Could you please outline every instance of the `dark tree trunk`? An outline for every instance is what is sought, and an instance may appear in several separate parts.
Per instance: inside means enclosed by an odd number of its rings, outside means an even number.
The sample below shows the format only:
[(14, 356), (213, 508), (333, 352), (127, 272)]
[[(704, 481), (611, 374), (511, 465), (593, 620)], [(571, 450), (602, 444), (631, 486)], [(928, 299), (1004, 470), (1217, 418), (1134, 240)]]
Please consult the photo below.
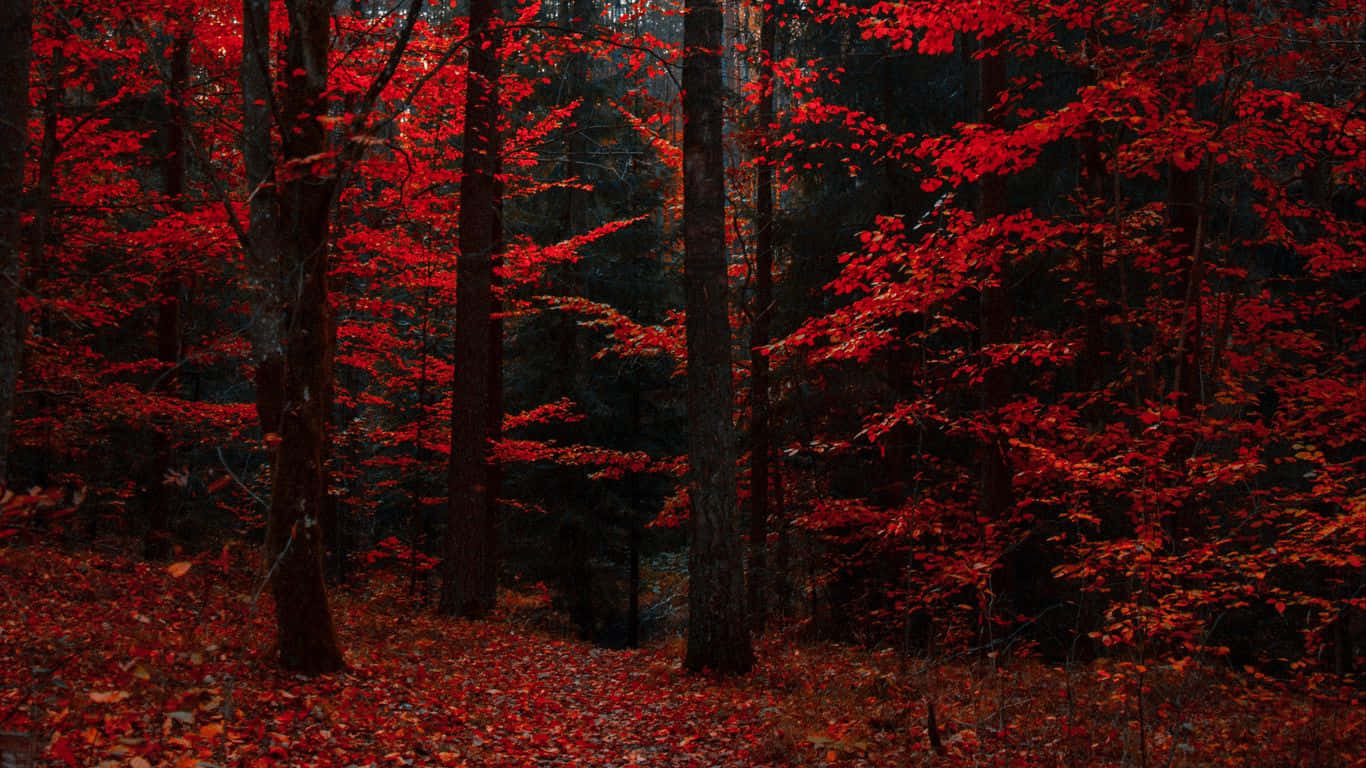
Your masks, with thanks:
[(777, 538), (774, 567), (771, 571), (776, 614), (781, 618), (791, 617), (793, 610), (793, 581), (791, 573), (792, 549), (792, 536), (787, 514), (784, 481), (784, 474), (781, 462), (777, 462), (773, 468), (774, 516)]
[[(590, 82), (591, 60), (587, 52), (579, 51), (568, 56), (565, 63), (565, 76), (568, 84), (564, 91), (566, 102), (581, 101), (574, 111), (570, 124), (566, 127), (564, 150), (565, 180), (573, 180), (584, 172), (587, 148), (585, 132), (592, 119), (592, 106), (590, 98)], [(588, 194), (570, 185), (565, 190), (563, 237), (568, 238), (585, 231)], [(561, 21), (577, 35), (587, 35), (596, 17), (594, 0), (560, 0)]]
[(284, 293), (287, 330), (279, 449), (276, 453), (270, 512), (267, 525), (267, 560), (276, 607), (280, 661), (285, 669), (310, 674), (333, 672), (344, 666), (328, 606), (323, 574), (324, 541), (321, 520), (325, 490), (324, 446), (328, 433), (327, 393), (332, 375), (333, 353), (329, 323), (328, 268), (329, 212), (336, 176), (334, 167), (312, 160), (326, 149), (326, 134), (317, 116), (326, 114), (327, 61), (330, 44), (330, 0), (293, 0), (286, 3), (290, 21), (286, 59), (280, 69), (284, 85), (280, 112), (283, 166), (279, 171), (279, 250), (281, 273), (290, 277)]
[[(502, 215), (503, 185), (497, 178), (502, 172), (500, 142), (494, 156), (494, 190), (493, 252), (491, 256), (491, 315), (489, 325), (489, 346), (488, 445), (490, 449), (501, 440), (504, 409), (502, 366), (503, 357), (502, 284), (498, 272), (502, 264), (501, 254), (504, 241)], [(484, 568), (480, 597), (482, 603), (491, 609), (496, 603), (497, 594), (499, 500), (501, 495), (503, 476), (502, 466), (491, 455), (487, 460), (488, 488), (484, 498), (485, 508), (485, 529), (490, 557)], [(490, 127), (496, 133), (496, 118)]]
[[(591, 61), (587, 51), (570, 54), (565, 65), (567, 84), (564, 100), (569, 103), (580, 101), (565, 132), (564, 151), (564, 179), (575, 184), (583, 183), (588, 164), (588, 143), (585, 132), (593, 121), (592, 96), (590, 86)], [(590, 340), (579, 328), (579, 318), (573, 313), (565, 312), (560, 315), (560, 327), (556, 330), (560, 337), (559, 363), (565, 371), (559, 378), (565, 394), (583, 405), (589, 396), (590, 368), (593, 351), (590, 347)], [(572, 185), (566, 186), (561, 237), (567, 239), (584, 233), (588, 227), (588, 206), (590, 194)], [(587, 35), (596, 17), (595, 0), (560, 0), (561, 19), (576, 34)], [(567, 296), (586, 296), (588, 265), (581, 253), (581, 259), (564, 267), (562, 293)]]
[(274, 434), (280, 431), (284, 374), (283, 334), (278, 233), (279, 208), (271, 136), (273, 98), (271, 84), (269, 0), (243, 0), (243, 60), (241, 74), (244, 102), (244, 126), (243, 151), (249, 198), (248, 228), (249, 260), (252, 272), (252, 319), (248, 332), (253, 357), (258, 420), (263, 434)]
[(633, 476), (632, 480), (631, 507), (631, 518), (628, 522), (628, 605), (626, 646), (630, 648), (640, 648), (640, 603), (642, 528), (639, 513), (640, 506), (639, 479)]
[[(430, 281), (422, 294), (422, 318), (418, 349), (419, 363), (416, 391), (416, 422), (412, 460), (414, 467), (426, 467), (428, 458), (425, 442), (428, 359), (428, 343), (432, 313)], [(410, 474), (412, 517), (410, 523), (409, 546), (412, 557), (410, 565), (409, 597), (416, 594), (420, 572), (417, 553), (421, 551), (425, 542), (427, 529), (423, 498), (427, 494), (426, 471), (415, 471)], [(428, 596), (427, 581), (424, 577), (422, 595), (424, 605)], [(429, 281), (433, 272), (429, 269), (426, 276)]]
[[(187, 24), (176, 31), (171, 51), (170, 78), (167, 84), (167, 149), (163, 164), (166, 202), (170, 211), (183, 212), (187, 176), (185, 134), (187, 119), (184, 103), (189, 74), (190, 29)], [(162, 559), (170, 553), (170, 521), (173, 490), (165, 481), (174, 464), (174, 441), (168, 431), (170, 424), (161, 424), (154, 431), (152, 454), (144, 501), (147, 517), (143, 543), (143, 556), (149, 559)], [(178, 391), (179, 379), (177, 368), (181, 355), (182, 308), (180, 298), (182, 280), (173, 264), (160, 278), (156, 332), (156, 356), (163, 369), (158, 375), (155, 388), (161, 396), (171, 396)]]
[[(1082, 351), (1077, 360), (1077, 375), (1078, 389), (1089, 392), (1099, 387), (1102, 381), (1106, 338), (1104, 331), (1104, 314), (1107, 303), (1103, 288), (1104, 265), (1104, 239), (1098, 232), (1086, 235), (1084, 247), (1085, 294), (1083, 298), (1084, 328), (1084, 341)], [(1079, 141), (1082, 183), (1086, 203), (1096, 220), (1102, 219), (1106, 207), (1107, 192), (1111, 183), (1102, 144), (1105, 129), (1098, 120), (1088, 121), (1083, 137)], [(1099, 46), (1098, 35), (1093, 31), (1088, 36), (1088, 50), (1095, 52)], [(1092, 85), (1096, 82), (1097, 74), (1093, 69), (1082, 73)]]
[[(331, 492), (325, 492), (323, 496), (321, 520), (325, 545), (325, 577), (331, 585), (345, 583), (347, 576), (347, 541), (345, 525), (345, 510), (338, 500), (338, 495)], [(322, 445), (323, 487), (330, 491), (335, 485), (333, 469), (340, 459), (337, 454), (335, 421), (337, 410), (335, 369), (329, 376), (323, 404), (325, 416), (326, 433)], [(326, 318), (329, 350), (335, 355), (337, 343), (338, 324), (335, 309), (329, 304)]]
[(462, 166), (455, 344), (456, 373), (453, 382), (452, 445), (448, 479), (449, 504), (443, 579), (439, 608), (441, 614), (480, 617), (494, 607), (497, 580), (496, 539), (497, 472), (492, 465), (491, 445), (501, 428), (500, 356), (492, 347), (501, 345), (501, 322), (495, 319), (494, 266), (501, 248), (501, 191), (496, 178), (501, 148), (497, 129), (500, 65), (499, 0), (471, 0), (469, 25), (471, 30)]
[[(46, 250), (49, 241), (57, 177), (57, 161), (62, 147), (58, 134), (64, 98), (63, 75), (67, 61), (59, 45), (54, 50), (45, 77), (45, 87), (41, 110), (43, 127), (38, 159), (37, 178), (32, 203), (32, 221), (26, 236), (28, 249), (27, 262), (22, 265), (19, 292), (37, 297), (43, 280), (47, 275)], [(30, 315), (20, 312), (17, 374), (23, 369), (26, 338), (36, 333), (44, 337), (50, 336), (48, 315), (43, 304), (39, 303)], [(38, 452), (33, 481), (40, 486), (47, 483), (54, 451), (52, 426), (44, 429), (44, 447)], [(53, 398), (43, 391), (34, 394), (33, 410), (37, 413), (48, 413)], [(97, 532), (98, 516), (89, 514), (85, 523), (89, 540), (93, 541)], [(59, 34), (58, 41), (65, 39)]]
[[(991, 361), (992, 347), (1010, 342), (1011, 300), (1009, 289), (1009, 265), (1003, 255), (993, 274), (984, 276), (980, 295), (979, 324), (982, 353), (981, 414), (984, 432), (980, 445), (980, 515), (983, 520), (998, 523), (1009, 519), (1015, 502), (1013, 483), (1007, 455), (1007, 442), (999, 423), (998, 411), (1010, 398), (1009, 371)], [(988, 55), (980, 60), (978, 97), (981, 122), (999, 125), (995, 107), (1005, 88), (1006, 76), (1005, 60), (999, 55)], [(1000, 581), (997, 593), (1009, 596), (1017, 605), (1023, 602), (1022, 586), (1032, 575), (1021, 572), (1039, 565), (1020, 555), (1023, 550), (1017, 547), (1004, 555), (997, 574)], [(992, 174), (982, 177), (978, 187), (978, 218), (983, 221), (1005, 213), (1007, 205), (1006, 177)], [(982, 619), (989, 632), (994, 618), (985, 614)], [(995, 41), (985, 40), (983, 47), (992, 45)]]
[[(628, 584), (627, 647), (638, 648), (640, 641), (640, 606), (642, 527), (641, 511), (643, 506), (640, 473), (632, 473), (629, 478), (628, 519)], [(629, 405), (629, 416), (632, 434), (640, 435), (642, 427), (642, 392), (639, 377), (632, 377)]]
[[(983, 446), (981, 485), (982, 516), (994, 521), (1004, 519), (1013, 504), (1012, 480), (1006, 459), (1004, 438), (994, 428)], [(1002, 263), (995, 274), (986, 278), (980, 296), (980, 335), (983, 348), (1008, 342), (1011, 316), (1007, 271), (1009, 265)], [(997, 123), (993, 109), (1005, 87), (1005, 61), (1000, 55), (991, 55), (982, 59), (979, 66), (980, 82), (979, 98), (982, 122)], [(995, 425), (997, 411), (1009, 398), (1009, 372), (984, 360), (986, 367), (982, 383), (982, 409), (989, 423)], [(982, 177), (979, 185), (978, 215), (983, 220), (1003, 214), (1006, 208), (1006, 186), (1004, 177), (993, 174)]]
[[(1181, 264), (1180, 278), (1175, 296), (1180, 303), (1179, 332), (1173, 384), (1178, 406), (1184, 414), (1189, 415), (1200, 400), (1200, 386), (1203, 333), (1201, 290), (1204, 274), (1200, 241), (1203, 235), (1203, 213), (1199, 167), (1185, 169), (1175, 162), (1168, 166), (1168, 188), (1167, 217), (1173, 245)], [(1175, 70), (1178, 81), (1171, 84), (1172, 89), (1178, 94), (1175, 107), (1195, 114), (1195, 104), (1190, 82), (1191, 76), (1189, 62), (1179, 60)], [(1173, 22), (1178, 23), (1190, 13), (1190, 0), (1175, 0), (1169, 12)], [(1191, 55), (1188, 45), (1176, 45), (1173, 53), (1181, 60)]]
[(726, 265), (722, 123), (723, 94), (721, 74), (722, 14), (718, 0), (686, 0), (684, 21), (683, 112), (684, 218), (689, 480), (691, 511), (689, 526), (689, 621), (685, 667), (693, 671), (709, 670), (724, 674), (746, 673), (754, 663), (746, 615), (742, 549), (738, 521)]
[(7, 476), (8, 448), (13, 415), (17, 375), (20, 366), (23, 326), (18, 304), (20, 279), (21, 229), (20, 201), (22, 197), (27, 142), (32, 16), (30, 0), (0, 0), (0, 488), (4, 488)]
[(774, 211), (773, 166), (768, 157), (768, 141), (774, 120), (774, 59), (776, 34), (776, 6), (767, 4), (761, 12), (758, 129), (759, 138), (756, 189), (756, 276), (755, 305), (751, 331), (751, 427), (750, 486), (751, 502), (749, 535), (748, 606), (752, 628), (757, 635), (763, 632), (767, 613), (768, 579), (766, 560), (769, 508), (770, 426), (770, 393), (768, 356), (762, 349), (770, 343), (770, 324), (772, 313), (772, 275), (774, 255)]
[(1188, 416), (1200, 398), (1200, 364), (1202, 352), (1203, 326), (1201, 291), (1204, 270), (1200, 258), (1201, 221), (1198, 170), (1183, 170), (1172, 164), (1169, 169), (1168, 204), (1168, 222), (1171, 228), (1172, 242), (1181, 264), (1181, 279), (1179, 283), (1180, 329), (1176, 357), (1176, 372), (1173, 378), (1178, 407)]

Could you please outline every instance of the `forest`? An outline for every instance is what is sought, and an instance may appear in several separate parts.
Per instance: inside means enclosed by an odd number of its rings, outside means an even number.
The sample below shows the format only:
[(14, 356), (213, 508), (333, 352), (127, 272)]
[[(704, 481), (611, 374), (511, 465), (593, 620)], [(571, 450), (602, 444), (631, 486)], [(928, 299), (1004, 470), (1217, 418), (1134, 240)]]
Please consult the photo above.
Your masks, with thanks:
[(775, 766), (1366, 766), (1366, 5), (1351, 0), (0, 0), (0, 763), (7, 767), (574, 766), (611, 768)]

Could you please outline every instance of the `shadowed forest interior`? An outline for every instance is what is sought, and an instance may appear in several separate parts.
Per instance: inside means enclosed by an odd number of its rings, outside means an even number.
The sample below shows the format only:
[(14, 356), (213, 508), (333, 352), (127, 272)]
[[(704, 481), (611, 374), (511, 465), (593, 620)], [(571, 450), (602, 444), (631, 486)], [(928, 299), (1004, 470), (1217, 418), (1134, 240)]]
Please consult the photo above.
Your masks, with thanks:
[(1366, 6), (1348, 0), (193, 0), (0, 0), (0, 755), (8, 766), (814, 766), (819, 765), (1366, 766), (1366, 85)]

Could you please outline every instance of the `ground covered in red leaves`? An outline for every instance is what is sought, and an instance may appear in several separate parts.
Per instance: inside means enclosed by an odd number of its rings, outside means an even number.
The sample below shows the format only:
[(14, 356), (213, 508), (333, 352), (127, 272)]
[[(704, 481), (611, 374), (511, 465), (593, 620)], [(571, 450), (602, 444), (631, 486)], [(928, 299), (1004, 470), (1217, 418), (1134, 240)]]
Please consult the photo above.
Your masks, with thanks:
[[(1152, 670), (1141, 718), (1130, 688), (1103, 664), (1070, 671), (1024, 662), (996, 670), (977, 662), (902, 662), (888, 655), (772, 639), (761, 647), (761, 668), (743, 681), (716, 681), (680, 672), (677, 642), (637, 651), (608, 651), (544, 633), (513, 608), (488, 622), (448, 621), (414, 609), (395, 580), (380, 578), (337, 596), (336, 611), (351, 670), (313, 681), (278, 674), (272, 667), (269, 597), (259, 597), (246, 556), (170, 567), (78, 551), (19, 547), (0, 550), (0, 730), (33, 734), (40, 764), (62, 766), (411, 765), (492, 766), (1011, 765), (1366, 765), (1366, 718), (1349, 692), (1308, 698), (1271, 685), (1208, 672)], [(927, 737), (926, 703), (935, 701), (941, 747), (933, 749)]]

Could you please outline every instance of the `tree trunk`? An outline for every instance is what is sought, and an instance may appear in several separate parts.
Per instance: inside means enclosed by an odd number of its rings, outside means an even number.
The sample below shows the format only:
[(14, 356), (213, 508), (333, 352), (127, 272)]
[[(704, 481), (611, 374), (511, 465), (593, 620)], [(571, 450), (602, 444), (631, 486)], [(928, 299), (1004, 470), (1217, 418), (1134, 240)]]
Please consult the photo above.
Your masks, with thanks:
[[(1105, 348), (1104, 313), (1107, 302), (1103, 296), (1104, 260), (1104, 239), (1098, 232), (1085, 235), (1084, 247), (1085, 293), (1083, 298), (1084, 318), (1084, 344), (1077, 360), (1077, 379), (1079, 391), (1090, 391), (1100, 387), (1103, 379)], [(1079, 140), (1082, 184), (1086, 202), (1096, 220), (1103, 218), (1110, 181), (1106, 158), (1102, 149), (1102, 140), (1105, 130), (1099, 120), (1092, 120), (1087, 123), (1083, 136)], [(1093, 29), (1087, 36), (1087, 48), (1094, 56), (1099, 47), (1098, 35)], [(1083, 74), (1089, 83), (1095, 85), (1098, 73), (1093, 69), (1087, 69)]]
[(770, 393), (768, 356), (762, 349), (769, 344), (772, 297), (772, 274), (774, 254), (774, 211), (773, 166), (768, 157), (768, 142), (774, 119), (774, 60), (776, 32), (776, 5), (766, 5), (761, 12), (758, 129), (759, 136), (756, 187), (756, 279), (755, 306), (751, 330), (751, 425), (750, 488), (751, 502), (749, 535), (748, 606), (752, 628), (757, 635), (763, 632), (766, 620), (768, 591), (766, 561), (769, 508), (770, 424)]
[(689, 526), (689, 621), (685, 667), (693, 671), (709, 670), (723, 674), (746, 673), (754, 663), (747, 621), (741, 542), (738, 525), (727, 287), (722, 130), (723, 95), (721, 73), (722, 13), (718, 0), (686, 0), (684, 21), (683, 112), (684, 218), (689, 484), (691, 511)]
[(500, 41), (498, 0), (472, 0), (470, 4), (470, 41), (462, 167), (455, 342), (456, 373), (453, 384), (451, 452), (448, 479), (449, 502), (443, 580), (439, 609), (442, 614), (480, 617), (493, 608), (496, 595), (496, 536), (497, 474), (492, 466), (491, 443), (501, 428), (501, 385), (496, 374), (500, 357), (492, 347), (501, 344), (501, 322), (495, 320), (494, 265), (501, 248), (501, 191), (496, 178), (501, 147), (496, 125), (499, 111)]
[[(45, 87), (41, 111), (43, 128), (39, 152), (36, 184), (31, 205), (33, 210), (31, 226), (26, 234), (28, 250), (27, 262), (22, 269), (19, 292), (38, 298), (42, 280), (47, 276), (46, 249), (50, 234), (57, 177), (57, 162), (62, 147), (58, 135), (64, 98), (63, 75), (67, 60), (60, 45), (53, 50), (51, 61), (44, 75)], [(22, 370), (26, 339), (33, 334), (36, 325), (38, 335), (47, 337), (51, 334), (45, 305), (38, 303), (31, 315), (20, 312), (19, 356), (16, 374)], [(40, 486), (47, 485), (54, 451), (53, 426), (47, 425), (44, 429), (43, 448), (38, 452), (33, 481)], [(35, 413), (44, 414), (49, 412), (54, 397), (45, 392), (36, 392), (31, 405)], [(87, 516), (87, 529), (90, 541), (95, 539), (98, 517), (92, 514)], [(65, 37), (59, 34), (58, 42)]]
[[(1013, 491), (1010, 471), (1006, 461), (1004, 440), (993, 427), (991, 436), (983, 445), (981, 484), (982, 516), (994, 521), (1003, 519), (1013, 504)], [(986, 278), (980, 296), (980, 334), (982, 348), (1009, 342), (1010, 310), (1010, 296), (1008, 291), (1007, 264), (1002, 263), (995, 274)], [(982, 122), (996, 123), (992, 110), (1005, 88), (1005, 62), (999, 54), (982, 58), (979, 66), (980, 82), (979, 98)], [(985, 369), (982, 382), (982, 408), (988, 422), (994, 426), (997, 411), (1009, 398), (1009, 373), (984, 360)], [(982, 177), (979, 187), (978, 213), (981, 220), (1004, 214), (1006, 207), (1006, 186), (1004, 176), (993, 174)]]
[[(1003, 255), (993, 274), (985, 276), (980, 295), (979, 323), (982, 352), (981, 416), (985, 432), (980, 445), (980, 515), (983, 520), (995, 523), (1008, 520), (1015, 502), (1012, 477), (1007, 457), (1007, 442), (999, 424), (998, 411), (1010, 398), (1009, 372), (991, 361), (991, 347), (1010, 342), (1011, 298), (1008, 288), (1009, 265)], [(981, 122), (998, 125), (999, 119), (994, 110), (1005, 87), (1006, 75), (1004, 59), (999, 55), (988, 55), (980, 60), (978, 97)], [(1005, 213), (1007, 204), (1006, 178), (991, 173), (980, 180), (978, 190), (978, 219), (983, 221)], [(1030, 577), (1020, 571), (1038, 566), (1020, 556), (1020, 548), (1003, 555), (997, 574), (1001, 580), (996, 592), (1019, 599), (1020, 585)], [(989, 631), (993, 617), (985, 614), (982, 619)], [(990, 46), (993, 41), (984, 39), (983, 46)]]
[[(1201, 291), (1203, 272), (1200, 256), (1203, 212), (1201, 202), (1200, 167), (1186, 169), (1174, 162), (1168, 166), (1168, 188), (1167, 217), (1174, 248), (1180, 260), (1181, 268), (1177, 292), (1173, 295), (1180, 303), (1179, 332), (1173, 384), (1178, 406), (1183, 414), (1190, 415), (1200, 398), (1200, 363), (1202, 355), (1203, 326)], [(1190, 81), (1192, 76), (1187, 62), (1179, 62), (1174, 71), (1179, 80), (1170, 85), (1178, 95), (1176, 107), (1195, 114), (1195, 105)], [(1169, 11), (1173, 23), (1180, 23), (1190, 12), (1189, 0), (1176, 0)], [(1179, 58), (1191, 55), (1187, 45), (1177, 45), (1174, 52)]]
[(292, 0), (286, 3), (290, 22), (286, 59), (281, 71), (284, 82), (281, 117), (283, 167), (279, 171), (279, 241), (282, 273), (290, 277), (284, 293), (287, 328), (280, 435), (267, 529), (267, 552), (276, 607), (280, 661), (284, 669), (309, 674), (332, 672), (344, 666), (328, 606), (323, 575), (324, 546), (321, 519), (325, 487), (324, 444), (328, 434), (326, 396), (332, 374), (333, 352), (329, 323), (328, 269), (329, 209), (336, 177), (333, 165), (315, 159), (326, 150), (326, 134), (317, 117), (326, 114), (327, 61), (330, 44), (331, 3), (327, 0)]
[[(185, 144), (186, 111), (184, 105), (189, 74), (190, 26), (186, 24), (176, 31), (171, 51), (170, 79), (167, 85), (167, 150), (163, 165), (166, 201), (169, 209), (175, 212), (183, 211), (187, 172)], [(170, 516), (173, 490), (164, 480), (174, 465), (174, 447), (169, 424), (154, 425), (152, 454), (144, 501), (147, 517), (143, 543), (143, 556), (149, 559), (162, 559), (170, 553)], [(159, 293), (156, 332), (156, 357), (164, 369), (158, 375), (155, 388), (160, 396), (169, 397), (177, 393), (179, 380), (176, 368), (180, 360), (182, 321), (180, 295), (183, 282), (173, 266), (162, 274), (158, 282)]]
[(248, 240), (250, 245), (249, 261), (251, 268), (253, 315), (248, 334), (253, 356), (258, 420), (263, 434), (279, 433), (282, 404), (284, 363), (279, 253), (277, 225), (279, 215), (271, 134), (273, 96), (271, 86), (269, 0), (243, 0), (243, 58), (241, 76), (244, 101), (244, 126), (243, 151), (249, 198)]
[[(640, 647), (640, 602), (642, 541), (643, 536), (641, 512), (644, 507), (640, 473), (631, 473), (628, 480), (629, 487), (628, 506), (628, 580), (627, 647), (636, 648)], [(629, 403), (629, 415), (631, 434), (640, 435), (642, 430), (642, 390), (639, 376), (632, 376)]]
[[(569, 55), (565, 62), (565, 76), (567, 80), (565, 102), (581, 101), (574, 111), (569, 125), (565, 131), (565, 180), (573, 180), (584, 172), (588, 144), (584, 133), (593, 118), (590, 89), (591, 59), (586, 51), (578, 51)], [(588, 194), (573, 186), (567, 186), (565, 190), (565, 205), (562, 237), (566, 239), (585, 232)], [(561, 21), (575, 34), (587, 36), (596, 17), (594, 0), (560, 0)], [(582, 271), (579, 267), (573, 266), (574, 271)]]
[(22, 194), (27, 143), (32, 17), (30, 0), (0, 0), (0, 151), (0, 489), (5, 488), (8, 464), (8, 448), (14, 409), (17, 375), (20, 366), (23, 324), (18, 304), (20, 280), (21, 226), (20, 202)]
[(790, 617), (793, 612), (793, 579), (791, 574), (792, 548), (793, 544), (786, 506), (783, 465), (780, 461), (773, 466), (774, 515), (777, 537), (774, 567), (769, 571), (773, 587), (776, 614), (782, 619)]

